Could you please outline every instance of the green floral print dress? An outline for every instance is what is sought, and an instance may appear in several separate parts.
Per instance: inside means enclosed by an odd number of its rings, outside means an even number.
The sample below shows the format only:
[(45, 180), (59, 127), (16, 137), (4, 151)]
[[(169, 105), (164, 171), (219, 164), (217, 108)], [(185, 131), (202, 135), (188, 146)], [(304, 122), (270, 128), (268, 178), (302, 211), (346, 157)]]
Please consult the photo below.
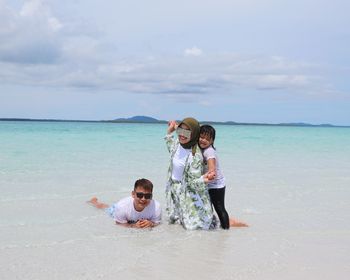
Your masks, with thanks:
[(207, 187), (202, 176), (203, 168), (203, 159), (202, 154), (198, 146), (195, 147), (195, 153), (189, 153), (185, 166), (181, 182), (172, 180), (173, 157), (179, 145), (180, 145), (177, 139), (175, 141), (173, 135), (167, 135), (165, 139), (168, 150), (170, 153), (170, 166), (169, 164), (166, 192), (166, 211), (168, 215), (170, 223), (180, 222), (185, 229), (193, 230), (196, 229), (210, 229), (215, 227), (215, 221)]

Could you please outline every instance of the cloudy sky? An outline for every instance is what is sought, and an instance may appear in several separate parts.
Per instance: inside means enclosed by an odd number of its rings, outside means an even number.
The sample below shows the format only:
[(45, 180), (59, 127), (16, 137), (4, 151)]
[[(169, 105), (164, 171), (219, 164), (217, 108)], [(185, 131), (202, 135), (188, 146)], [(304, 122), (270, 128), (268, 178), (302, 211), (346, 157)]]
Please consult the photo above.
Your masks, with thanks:
[(45, 0), (0, 0), (0, 117), (79, 119), (103, 120), (138, 115), (146, 115), (161, 119), (179, 119), (192, 115), (200, 120), (279, 123), (286, 122), (330, 123), (350, 126), (350, 0), (219, 0), (213, 1), (185, 0), (170, 1), (164, 0)]

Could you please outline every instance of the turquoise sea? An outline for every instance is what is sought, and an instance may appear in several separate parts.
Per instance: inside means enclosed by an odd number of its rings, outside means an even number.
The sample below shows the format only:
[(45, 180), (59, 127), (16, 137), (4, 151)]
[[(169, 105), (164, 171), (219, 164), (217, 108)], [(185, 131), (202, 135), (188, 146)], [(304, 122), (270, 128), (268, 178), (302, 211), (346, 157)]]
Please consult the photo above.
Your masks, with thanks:
[(176, 225), (163, 224), (151, 230), (126, 229), (115, 225), (108, 216), (84, 203), (94, 195), (108, 203), (112, 203), (130, 194), (135, 180), (144, 177), (153, 180), (155, 197), (164, 206), (164, 189), (169, 157), (163, 139), (166, 129), (166, 124), (130, 124), (75, 122), (31, 122), (1, 121), (0, 126), (0, 274), (6, 279), (60, 279), (211, 279), (348, 279), (350, 268), (350, 135), (350, 128), (325, 127), (239, 126), (216, 125), (217, 137), (215, 144), (227, 183), (226, 202), (229, 214), (247, 222), (251, 227), (240, 229), (189, 232)]

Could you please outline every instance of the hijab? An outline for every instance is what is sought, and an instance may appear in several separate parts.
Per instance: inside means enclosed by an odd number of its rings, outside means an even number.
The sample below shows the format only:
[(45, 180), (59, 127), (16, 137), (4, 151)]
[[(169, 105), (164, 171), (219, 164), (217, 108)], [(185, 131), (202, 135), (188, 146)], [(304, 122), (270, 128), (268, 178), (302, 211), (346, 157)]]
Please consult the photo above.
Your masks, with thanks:
[(188, 126), (191, 131), (191, 137), (189, 142), (185, 144), (180, 144), (183, 148), (187, 149), (192, 148), (192, 152), (193, 154), (193, 150), (198, 142), (199, 138), (200, 127), (199, 123), (196, 119), (192, 118), (184, 118), (179, 125), (184, 124)]

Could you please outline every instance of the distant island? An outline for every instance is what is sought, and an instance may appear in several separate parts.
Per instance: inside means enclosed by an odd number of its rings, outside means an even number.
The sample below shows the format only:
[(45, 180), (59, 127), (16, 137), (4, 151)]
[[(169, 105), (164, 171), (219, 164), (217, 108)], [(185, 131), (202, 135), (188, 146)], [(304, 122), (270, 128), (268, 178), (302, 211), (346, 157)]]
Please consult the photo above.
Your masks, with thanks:
[(114, 122), (132, 122), (149, 123), (159, 123), (159, 122), (163, 123), (167, 121), (158, 120), (154, 118), (146, 116), (134, 116), (130, 118), (119, 118), (111, 121)]
[[(19, 118), (0, 118), (0, 121), (30, 121), (51, 122), (92, 122), (115, 123), (140, 123), (165, 124), (169, 121), (163, 120), (159, 120), (155, 118), (147, 116), (143, 116), (135, 116), (128, 118), (119, 118), (112, 120), (74, 120), (52, 119), (41, 119)], [(285, 126), (308, 127), (345, 127), (349, 128), (350, 126), (343, 126), (328, 124), (312, 124), (300, 122), (301, 123), (280, 123), (276, 124), (266, 123), (246, 123), (230, 121), (223, 122), (211, 121), (200, 121), (200, 123), (212, 124), (231, 125), (239, 125), (262, 126)]]

